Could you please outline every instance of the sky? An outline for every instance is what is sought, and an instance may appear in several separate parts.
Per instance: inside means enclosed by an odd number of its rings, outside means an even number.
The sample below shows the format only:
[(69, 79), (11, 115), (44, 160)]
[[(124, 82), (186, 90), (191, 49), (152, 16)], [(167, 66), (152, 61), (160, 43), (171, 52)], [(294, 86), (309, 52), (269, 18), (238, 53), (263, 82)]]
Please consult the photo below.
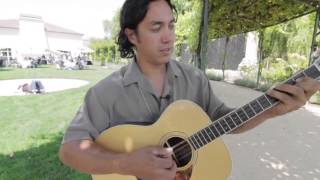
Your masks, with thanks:
[(86, 39), (87, 38), (93, 37), (98, 38), (104, 38), (103, 24), (103, 20), (107, 19), (111, 20), (115, 13), (117, 9), (120, 9), (124, 1), (125, 0), (1, 0), (0, 13), (0, 19), (18, 19), (20, 14), (30, 14), (40, 16), (43, 18), (44, 22), (53, 24), (59, 26), (84, 34)]

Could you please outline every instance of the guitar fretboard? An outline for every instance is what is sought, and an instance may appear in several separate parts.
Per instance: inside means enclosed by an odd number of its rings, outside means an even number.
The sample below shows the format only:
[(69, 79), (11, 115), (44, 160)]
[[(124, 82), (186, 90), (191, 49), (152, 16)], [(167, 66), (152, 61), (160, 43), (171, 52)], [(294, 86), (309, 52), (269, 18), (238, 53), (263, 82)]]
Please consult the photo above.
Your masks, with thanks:
[[(210, 124), (210, 125), (197, 132), (189, 137), (188, 140), (195, 150), (199, 149), (210, 142), (219, 137), (232, 131), (260, 114), (270, 108), (274, 106), (278, 103), (278, 100), (266, 94), (264, 94), (253, 100), (247, 104), (239, 108), (234, 110), (228, 114)], [(314, 64), (312, 66), (297, 74), (285, 81), (284, 84), (289, 84), (294, 85), (299, 78), (307, 76), (316, 79), (320, 76), (320, 71)]]

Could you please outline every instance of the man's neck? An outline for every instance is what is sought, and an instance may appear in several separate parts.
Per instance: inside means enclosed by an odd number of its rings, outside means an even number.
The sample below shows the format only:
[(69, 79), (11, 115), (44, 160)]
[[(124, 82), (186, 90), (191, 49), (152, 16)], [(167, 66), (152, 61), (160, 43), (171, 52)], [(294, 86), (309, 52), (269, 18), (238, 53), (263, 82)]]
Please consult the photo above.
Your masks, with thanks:
[(151, 84), (155, 94), (159, 97), (163, 94), (164, 87), (165, 85), (166, 67), (167, 67), (166, 64), (160, 64), (150, 63), (153, 61), (148, 61), (144, 59), (139, 59), (137, 58), (136, 60), (138, 65), (140, 68), (140, 69), (146, 78)]
[(149, 79), (150, 78), (162, 77), (165, 76), (166, 72), (166, 64), (159, 64), (151, 63), (151, 61), (143, 60), (144, 59), (139, 59), (137, 58), (136, 60), (139, 67), (141, 71), (144, 75), (145, 77)]

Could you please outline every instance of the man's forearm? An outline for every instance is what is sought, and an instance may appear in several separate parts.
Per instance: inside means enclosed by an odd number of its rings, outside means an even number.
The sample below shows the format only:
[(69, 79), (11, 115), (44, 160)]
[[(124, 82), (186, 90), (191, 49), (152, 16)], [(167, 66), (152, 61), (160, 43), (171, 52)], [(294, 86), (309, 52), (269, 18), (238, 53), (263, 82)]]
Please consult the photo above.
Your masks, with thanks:
[(83, 140), (67, 143), (62, 145), (59, 153), (61, 161), (65, 164), (79, 171), (84, 172), (90, 174), (102, 174), (117, 173), (121, 174), (119, 166), (120, 162), (123, 158), (123, 155), (110, 152), (103, 149), (99, 146), (93, 142), (89, 140)]

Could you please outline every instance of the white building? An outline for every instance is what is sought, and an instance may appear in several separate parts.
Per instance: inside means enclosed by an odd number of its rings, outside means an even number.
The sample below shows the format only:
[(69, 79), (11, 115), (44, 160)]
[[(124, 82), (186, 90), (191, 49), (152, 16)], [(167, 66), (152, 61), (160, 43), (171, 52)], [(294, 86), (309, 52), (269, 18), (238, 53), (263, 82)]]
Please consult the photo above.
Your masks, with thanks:
[(48, 23), (43, 21), (42, 17), (33, 15), (22, 14), (19, 19), (4, 20), (0, 20), (0, 56), (7, 58), (7, 62), (13, 59), (19, 59), (20, 57), (33, 56), (39, 56), (48, 52), (54, 52), (59, 51), (71, 53), (73, 55), (80, 53), (82, 49), (88, 49), (84, 45), (83, 39), (83, 34), (61, 27)]

